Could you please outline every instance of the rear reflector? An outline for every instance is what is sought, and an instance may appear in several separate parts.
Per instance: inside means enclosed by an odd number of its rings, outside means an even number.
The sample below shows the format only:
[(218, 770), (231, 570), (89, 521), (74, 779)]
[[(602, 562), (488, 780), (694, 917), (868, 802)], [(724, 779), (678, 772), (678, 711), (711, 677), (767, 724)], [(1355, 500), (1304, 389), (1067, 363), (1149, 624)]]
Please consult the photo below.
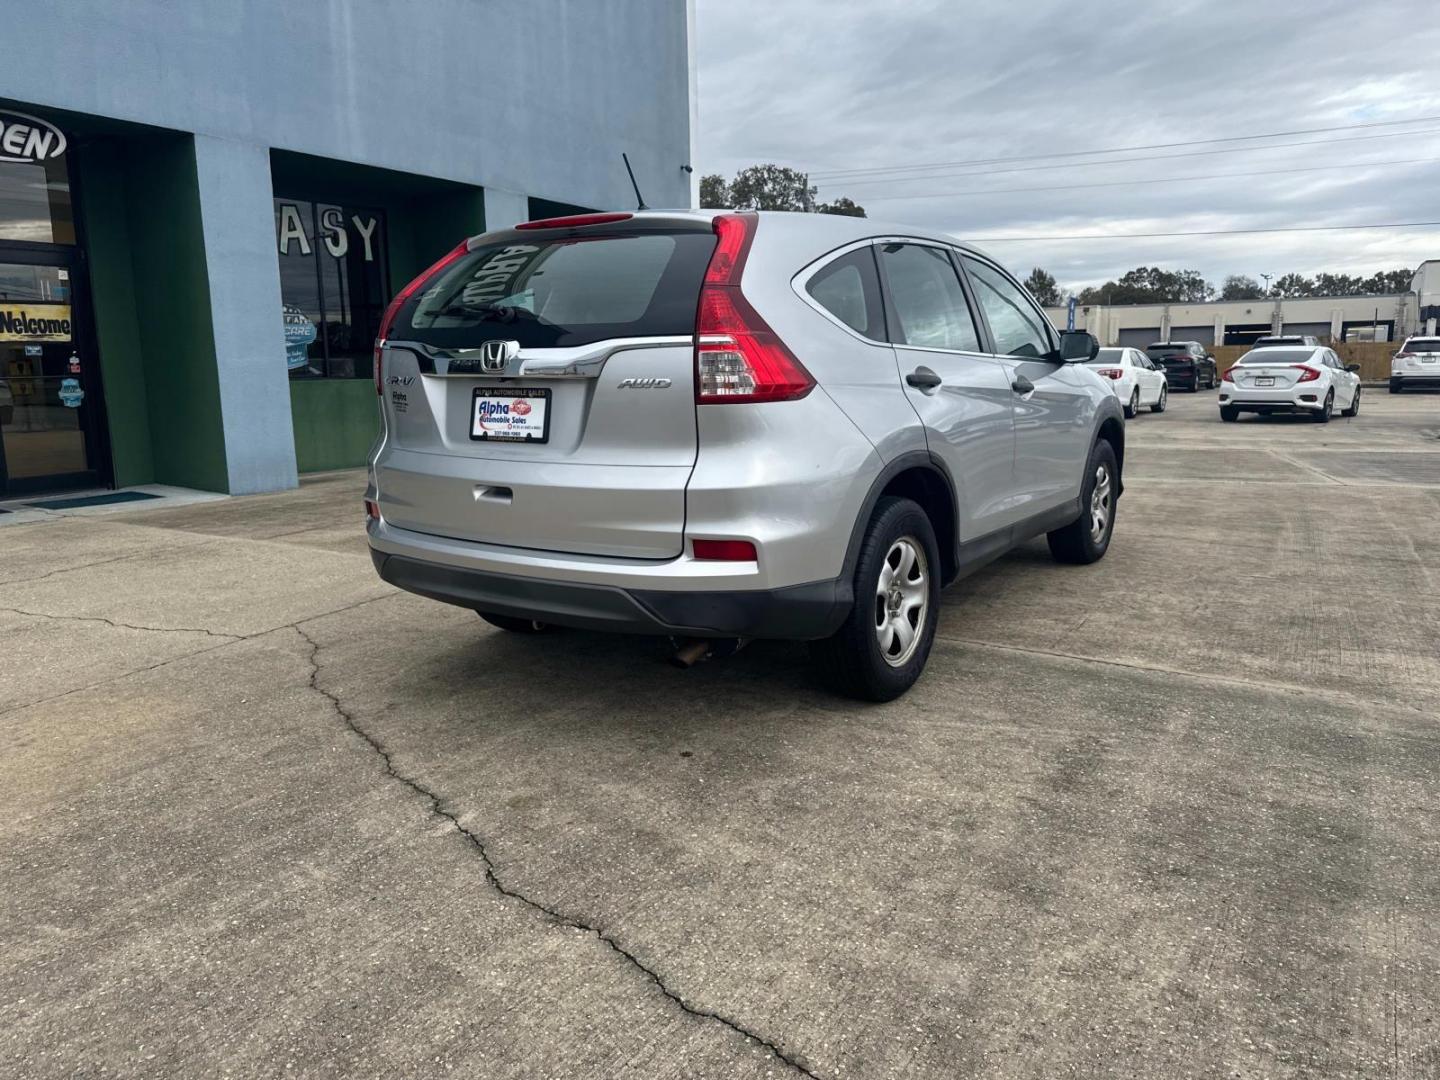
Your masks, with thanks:
[(375, 502), (367, 499), (364, 502), (366, 516), (367, 520), (379, 521), (380, 517), (378, 506)]
[(539, 219), (518, 224), (514, 228), (521, 230), (570, 228), (589, 226), (623, 221), (632, 218), (633, 214), (626, 212), (615, 212), (565, 216), (546, 219)]
[(757, 561), (756, 549), (752, 542), (739, 540), (718, 540), (696, 539), (692, 541), (694, 555), (697, 560), (720, 561)]
[(696, 402), (702, 404), (773, 402), (804, 398), (816, 384), (812, 376), (745, 298), (738, 284), (758, 220), (754, 214), (718, 215), (713, 221), (718, 240), (702, 285), (696, 321)]
[(373, 351), (373, 371), (377, 395), (383, 394), (382, 365), (383, 349), (399, 310), (431, 277), (436, 275), (468, 253), (468, 240), (461, 243), (411, 281), (395, 295), (385, 310), (379, 328)]

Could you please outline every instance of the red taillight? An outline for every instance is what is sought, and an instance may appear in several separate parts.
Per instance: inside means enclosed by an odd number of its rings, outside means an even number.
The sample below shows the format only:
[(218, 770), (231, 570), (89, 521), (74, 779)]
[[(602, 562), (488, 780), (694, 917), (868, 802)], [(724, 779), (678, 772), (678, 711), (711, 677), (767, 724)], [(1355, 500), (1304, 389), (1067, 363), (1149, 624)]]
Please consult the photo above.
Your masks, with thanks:
[(1222, 377), (1222, 381), (1234, 383), (1237, 381), (1235, 377), (1237, 372), (1241, 369), (1238, 365), (1237, 366), (1233, 366), (1225, 371)]
[(1395, 354), (1395, 359), (1407, 359), (1412, 358), (1418, 354), (1410, 352), (1402, 351)]
[(576, 215), (534, 220), (514, 225), (517, 230), (572, 228), (603, 224), (627, 220), (633, 217), (632, 213), (625, 212)]
[(429, 279), (468, 253), (468, 240), (461, 243), (411, 281), (396, 294), (383, 313), (373, 351), (373, 370), (377, 394), (383, 394), (382, 359), (384, 345), (399, 310), (410, 297)]
[(717, 243), (706, 272), (697, 311), (695, 360), (697, 404), (786, 401), (802, 398), (816, 385), (811, 375), (744, 297), (738, 284), (758, 220), (754, 214), (720, 215), (713, 220)]
[(1124, 373), (1122, 369), (1107, 368), (1097, 369), (1100, 376), (1114, 380), (1118, 380), (1122, 378)]
[(724, 561), (757, 561), (756, 549), (752, 542), (739, 540), (720, 540), (694, 539), (692, 543), (695, 558), (699, 560)]
[(1303, 383), (1317, 380), (1320, 376), (1320, 370), (1304, 365), (1290, 365), (1301, 373), (1297, 380), (1297, 383)]

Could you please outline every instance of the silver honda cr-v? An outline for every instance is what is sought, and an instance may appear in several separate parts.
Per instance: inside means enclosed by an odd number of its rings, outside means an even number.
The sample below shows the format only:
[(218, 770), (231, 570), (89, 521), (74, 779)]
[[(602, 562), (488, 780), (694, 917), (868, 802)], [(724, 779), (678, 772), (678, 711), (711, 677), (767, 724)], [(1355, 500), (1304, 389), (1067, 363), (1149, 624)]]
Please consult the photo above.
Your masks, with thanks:
[(1114, 525), (1124, 451), (1122, 411), (1106, 383), (1084, 364), (1097, 350), (1087, 333), (1057, 334), (1031, 298), (993, 259), (948, 237), (841, 216), (680, 211), (597, 214), (537, 221), (468, 239), (400, 293), (385, 314), (374, 361), (384, 429), (372, 453), (366, 503), (368, 539), (379, 575), (400, 588), (471, 609), (502, 629), (535, 633), (556, 625), (671, 636), (684, 656), (754, 638), (807, 640), (826, 680), (853, 696), (885, 701), (907, 690), (923, 669), (935, 635), (940, 587), (1042, 532), (1059, 561), (1085, 564), (1104, 556)]

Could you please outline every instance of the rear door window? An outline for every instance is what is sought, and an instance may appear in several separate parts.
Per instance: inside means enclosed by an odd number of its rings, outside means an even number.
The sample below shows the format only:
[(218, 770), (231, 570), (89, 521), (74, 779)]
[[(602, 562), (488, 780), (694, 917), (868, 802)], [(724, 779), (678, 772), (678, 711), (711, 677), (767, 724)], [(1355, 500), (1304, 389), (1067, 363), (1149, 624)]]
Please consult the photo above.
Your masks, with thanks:
[(889, 243), (878, 248), (896, 321), (890, 328), (891, 340), (898, 344), (958, 351), (982, 352), (978, 332), (957, 273), (946, 249), (921, 244)]
[(978, 302), (989, 324), (996, 353), (1036, 359), (1048, 356), (1054, 349), (1046, 319), (1020, 287), (995, 269), (968, 256), (961, 256), (975, 291)]
[(550, 240), (527, 238), (483, 245), (448, 267), (401, 310), (392, 336), (444, 348), (470, 348), (490, 339), (514, 339), (524, 348), (578, 346), (612, 338), (693, 335), (701, 281), (716, 240), (708, 231), (691, 233), (650, 233)]
[(873, 249), (867, 246), (843, 254), (824, 266), (809, 279), (805, 289), (817, 303), (842, 323), (860, 335), (879, 342), (886, 341), (886, 331), (878, 276)]

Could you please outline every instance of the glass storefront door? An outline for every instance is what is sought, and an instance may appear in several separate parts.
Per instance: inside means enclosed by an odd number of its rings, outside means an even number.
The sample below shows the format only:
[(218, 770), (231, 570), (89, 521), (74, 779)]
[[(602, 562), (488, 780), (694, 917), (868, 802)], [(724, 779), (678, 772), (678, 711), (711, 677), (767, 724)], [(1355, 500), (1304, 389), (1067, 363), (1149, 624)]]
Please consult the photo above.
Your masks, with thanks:
[(0, 243), (0, 497), (102, 484), (98, 370), (80, 314), (85, 297), (77, 294), (76, 270), (71, 254), (8, 249)]

